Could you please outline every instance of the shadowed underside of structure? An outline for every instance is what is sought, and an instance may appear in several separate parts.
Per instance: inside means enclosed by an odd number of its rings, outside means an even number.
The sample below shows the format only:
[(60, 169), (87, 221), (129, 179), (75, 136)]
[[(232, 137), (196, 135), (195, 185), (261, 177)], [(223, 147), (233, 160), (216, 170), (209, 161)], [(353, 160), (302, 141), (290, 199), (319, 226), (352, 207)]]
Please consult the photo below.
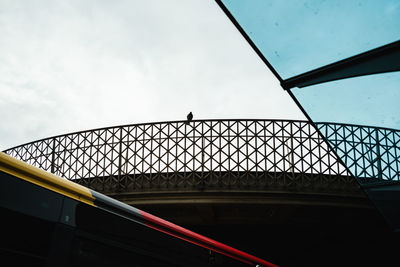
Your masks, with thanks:
[[(237, 223), (248, 222), (266, 222), (272, 218), (271, 216), (264, 217), (256, 216), (239, 216), (238, 207), (250, 206), (260, 209), (269, 205), (294, 206), (316, 206), (347, 207), (363, 209), (373, 208), (356, 182), (349, 176), (292, 173), (218, 172), (209, 172), (205, 175), (194, 173), (177, 173), (173, 174), (161, 173), (153, 175), (140, 174), (127, 177), (124, 188), (118, 187), (119, 183), (110, 177), (95, 178), (76, 182), (83, 183), (90, 183), (90, 187), (97, 191), (103, 192), (117, 199), (134, 206), (146, 207), (154, 211), (154, 207), (159, 207), (160, 211), (164, 213), (171, 208), (166, 215), (169, 219), (177, 211), (179, 211), (174, 221), (181, 223), (217, 223), (219, 217), (214, 216), (210, 221), (207, 215), (194, 210), (196, 214), (182, 213), (176, 206), (211, 206), (215, 209), (219, 206), (223, 206), (224, 212), (228, 211), (227, 206), (233, 206), (236, 210), (228, 221)], [(222, 222), (227, 219), (221, 217)], [(249, 210), (246, 207), (245, 213)]]

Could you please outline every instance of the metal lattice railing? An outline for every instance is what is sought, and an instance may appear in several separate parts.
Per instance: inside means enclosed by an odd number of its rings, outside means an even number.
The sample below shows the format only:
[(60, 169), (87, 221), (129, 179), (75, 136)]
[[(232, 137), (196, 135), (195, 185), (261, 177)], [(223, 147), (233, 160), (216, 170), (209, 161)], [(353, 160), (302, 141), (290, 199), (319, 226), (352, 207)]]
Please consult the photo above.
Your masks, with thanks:
[(356, 125), (352, 125), (336, 123), (317, 123), (317, 126), (321, 132), (327, 139), (349, 169), (356, 178), (373, 178), (383, 180), (399, 181), (400, 177), (400, 130)]
[[(190, 122), (180, 121), (138, 124), (91, 130), (62, 135), (36, 141), (6, 150), (7, 154), (50, 172), (93, 188), (114, 187), (108, 191), (179, 187), (196, 188), (200, 186), (254, 187), (299, 185), (306, 186), (312, 184), (312, 180), (329, 183), (328, 177), (342, 179), (345, 183), (352, 184), (345, 167), (339, 162), (326, 143), (310, 123), (303, 121), (262, 120), (196, 120)], [(398, 144), (399, 132), (385, 133), (379, 131), (379, 139), (369, 139), (361, 138), (362, 147), (375, 151), (382, 148), (384, 152), (368, 152), (364, 150), (359, 154), (350, 151), (359, 151), (359, 144), (344, 139), (349, 138), (349, 134), (342, 134), (341, 128), (335, 124), (318, 124), (321, 131), (329, 133), (328, 138), (333, 146), (343, 150), (346, 164), (352, 161), (350, 169), (362, 177), (376, 177), (377, 172), (382, 179), (398, 179), (399, 152)], [(394, 148), (383, 148), (382, 144), (391, 136), (396, 136), (391, 142)], [(386, 154), (394, 155), (386, 161), (381, 161)], [(358, 134), (357, 130), (351, 130), (352, 139)], [(374, 155), (379, 159), (380, 168), (373, 159)], [(367, 127), (357, 126), (361, 132)], [(358, 172), (360, 164), (364, 164), (361, 172)], [(366, 161), (370, 154), (372, 160)], [(379, 145), (370, 142), (378, 141)], [(395, 178), (393, 170), (398, 174)]]

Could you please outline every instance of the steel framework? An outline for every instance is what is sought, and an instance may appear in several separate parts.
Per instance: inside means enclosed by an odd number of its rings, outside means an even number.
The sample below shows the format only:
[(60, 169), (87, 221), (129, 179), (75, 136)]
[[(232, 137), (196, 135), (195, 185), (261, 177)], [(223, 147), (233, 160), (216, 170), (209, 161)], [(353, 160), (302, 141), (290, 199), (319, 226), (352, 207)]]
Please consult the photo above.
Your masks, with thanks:
[[(195, 189), (240, 188), (257, 189), (286, 187), (298, 188), (315, 187), (326, 188), (334, 186), (347, 190), (353, 190), (356, 186), (351, 176), (313, 126), (306, 121), (280, 120), (195, 120), (190, 122), (178, 121), (137, 124), (82, 131), (43, 139), (9, 149), (3, 152), (38, 167), (97, 190), (109, 192), (172, 189), (176, 188)], [(357, 177), (399, 180), (400, 131), (361, 126), (326, 123), (317, 123), (319, 129), (326, 134), (333, 147), (338, 148), (340, 156), (344, 156), (344, 160)]]

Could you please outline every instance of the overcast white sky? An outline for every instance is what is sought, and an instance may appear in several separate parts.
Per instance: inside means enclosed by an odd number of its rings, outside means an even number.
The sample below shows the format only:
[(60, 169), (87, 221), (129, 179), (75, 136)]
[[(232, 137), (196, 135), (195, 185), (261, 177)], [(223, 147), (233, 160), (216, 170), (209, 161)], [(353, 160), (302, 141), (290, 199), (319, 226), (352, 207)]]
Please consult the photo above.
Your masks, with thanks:
[(0, 0), (0, 113), (2, 118), (0, 126), (0, 150), (38, 139), (80, 130), (125, 124), (186, 119), (187, 112), (192, 111), (195, 119), (220, 119), (239, 118), (262, 119), (274, 118), (289, 119), (304, 119), (303, 115), (267, 68), (213, 0), (141, 1), (99, 1), (38, 1)]

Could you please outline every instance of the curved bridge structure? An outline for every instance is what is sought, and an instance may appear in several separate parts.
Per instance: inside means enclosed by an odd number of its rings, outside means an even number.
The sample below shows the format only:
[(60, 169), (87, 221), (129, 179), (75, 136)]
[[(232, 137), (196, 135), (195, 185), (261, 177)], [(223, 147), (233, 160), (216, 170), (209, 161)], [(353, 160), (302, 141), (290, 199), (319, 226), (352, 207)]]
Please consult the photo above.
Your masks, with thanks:
[[(83, 131), (43, 139), (9, 149), (5, 151), (9, 155), (135, 206), (204, 234), (229, 243), (258, 255), (276, 255), (277, 262), (298, 263), (309, 263), (310, 257), (319, 262), (330, 256), (331, 250), (338, 254), (335, 263), (341, 263), (350, 253), (361, 252), (370, 248), (370, 242), (376, 244), (389, 243), (391, 236), (387, 234), (384, 221), (368, 198), (360, 184), (370, 184), (398, 182), (400, 162), (400, 132), (396, 130), (362, 126), (327, 123), (317, 123), (318, 129), (328, 137), (329, 146), (313, 125), (304, 121), (274, 120), (194, 120), (136, 124)], [(355, 175), (357, 180), (351, 175), (332, 151), (333, 146)], [(254, 245), (254, 238), (271, 241), (258, 246)], [(380, 255), (388, 249), (385, 245), (380, 245), (375, 255)], [(289, 259), (285, 253), (288, 249), (292, 253)]]
[[(258, 202), (299, 203), (317, 205), (352, 206), (364, 207), (370, 205), (365, 202), (365, 196), (357, 183), (336, 157), (319, 133), (308, 122), (288, 120), (193, 120), (138, 124), (96, 129), (57, 136), (36, 141), (6, 150), (9, 155), (98, 191), (135, 205), (155, 205), (185, 203), (229, 203)], [(327, 133), (329, 142), (343, 154), (346, 162), (351, 161), (350, 169), (361, 181), (399, 180), (400, 153), (399, 149), (400, 131), (364, 126), (327, 123), (317, 123), (319, 130)]]

